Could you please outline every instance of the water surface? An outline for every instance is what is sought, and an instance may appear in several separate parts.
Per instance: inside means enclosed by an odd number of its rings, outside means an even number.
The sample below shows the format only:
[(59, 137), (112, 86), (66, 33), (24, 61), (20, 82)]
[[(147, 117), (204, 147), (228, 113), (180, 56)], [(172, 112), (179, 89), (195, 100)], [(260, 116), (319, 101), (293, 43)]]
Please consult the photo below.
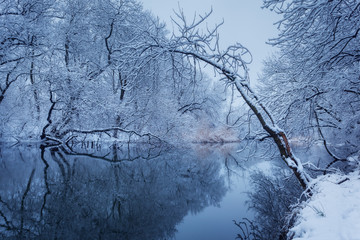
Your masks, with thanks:
[(0, 235), (2, 239), (155, 239), (234, 239), (239, 231), (232, 221), (253, 216), (246, 205), (247, 197), (246, 192), (250, 190), (248, 169), (256, 167), (260, 160), (243, 158), (235, 151), (239, 148), (235, 145), (194, 145), (188, 148), (141, 145), (109, 145), (77, 146), (76, 151), (72, 152), (56, 147), (45, 147), (35, 144), (12, 146), (2, 143), (0, 155)]

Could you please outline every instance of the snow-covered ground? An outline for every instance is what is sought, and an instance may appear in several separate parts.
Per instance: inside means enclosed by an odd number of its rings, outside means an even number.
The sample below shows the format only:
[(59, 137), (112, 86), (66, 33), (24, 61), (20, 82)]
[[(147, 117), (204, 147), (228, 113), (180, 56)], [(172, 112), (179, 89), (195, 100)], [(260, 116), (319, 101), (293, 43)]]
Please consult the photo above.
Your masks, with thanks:
[(294, 226), (290, 230), (289, 235), (290, 239), (297, 240), (360, 240), (360, 172), (357, 170), (347, 175), (337, 174), (332, 174), (321, 176), (314, 180), (313, 196), (308, 201), (304, 202), (295, 210), (297, 217)]

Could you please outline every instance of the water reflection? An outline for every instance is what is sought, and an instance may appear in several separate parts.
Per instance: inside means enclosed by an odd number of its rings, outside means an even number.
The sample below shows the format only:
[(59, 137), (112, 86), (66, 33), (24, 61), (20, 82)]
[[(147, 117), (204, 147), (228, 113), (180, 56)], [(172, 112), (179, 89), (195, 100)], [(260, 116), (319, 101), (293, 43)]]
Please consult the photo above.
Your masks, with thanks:
[(279, 168), (273, 168), (271, 176), (260, 171), (255, 171), (251, 174), (252, 186), (252, 191), (248, 193), (250, 201), (248, 202), (249, 208), (253, 210), (255, 214), (254, 220), (250, 220), (246, 218), (239, 221), (234, 221), (239, 228), (237, 239), (257, 240), (280, 239), (278, 240), (286, 239), (287, 230), (287, 226), (291, 225), (293, 220), (290, 215), (293, 204), (296, 204), (301, 196), (302, 192), (302, 188), (293, 175), (289, 171)]
[(0, 154), (0, 237), (4, 239), (27, 239), (31, 238), (42, 239), (167, 239), (173, 237), (176, 232), (176, 226), (187, 214), (200, 212), (207, 206), (218, 205), (227, 190), (224, 178), (221, 169), (221, 162), (216, 158), (200, 158), (190, 150), (182, 150), (170, 151), (154, 147), (146, 152), (140, 151), (134, 147), (126, 146), (130, 152), (120, 146), (115, 145), (104, 149), (111, 149), (111, 154), (95, 152), (91, 153), (84, 151), (79, 154), (70, 154), (62, 149), (29, 146), (19, 146), (11, 148), (2, 147)]

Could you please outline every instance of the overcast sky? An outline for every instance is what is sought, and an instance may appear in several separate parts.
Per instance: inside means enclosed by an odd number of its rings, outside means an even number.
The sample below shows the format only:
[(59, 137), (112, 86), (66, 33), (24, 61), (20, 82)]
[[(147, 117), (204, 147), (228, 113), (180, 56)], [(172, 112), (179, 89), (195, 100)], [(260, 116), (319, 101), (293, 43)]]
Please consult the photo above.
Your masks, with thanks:
[(145, 9), (149, 10), (167, 24), (170, 31), (172, 27), (170, 16), (174, 16), (173, 9), (177, 10), (179, 4), (189, 19), (194, 16), (194, 13), (201, 14), (208, 11), (213, 7), (213, 13), (210, 20), (210, 24), (224, 20), (224, 23), (220, 30), (220, 39), (222, 46), (226, 46), (238, 42), (248, 48), (251, 52), (253, 56), (253, 62), (250, 66), (250, 76), (253, 82), (261, 70), (263, 60), (271, 54), (275, 49), (265, 43), (268, 39), (276, 36), (277, 32), (277, 28), (272, 24), (280, 18), (276, 14), (271, 12), (267, 9), (261, 9), (262, 0), (141, 0)]

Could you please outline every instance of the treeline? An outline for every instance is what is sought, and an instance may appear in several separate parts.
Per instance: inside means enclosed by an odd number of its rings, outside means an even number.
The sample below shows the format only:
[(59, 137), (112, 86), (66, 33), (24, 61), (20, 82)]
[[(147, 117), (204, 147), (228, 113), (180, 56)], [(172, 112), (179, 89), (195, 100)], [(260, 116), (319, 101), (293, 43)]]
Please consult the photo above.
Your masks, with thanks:
[[(167, 32), (164, 25), (148, 12), (143, 10), (141, 4), (133, 0), (116, 1), (112, 0), (4, 0), (0, 4), (0, 139), (5, 140), (55, 139), (67, 137), (68, 133), (112, 128), (114, 130), (96, 134), (101, 138), (129, 139), (121, 133), (132, 131), (138, 134), (151, 133), (162, 138), (173, 139), (201, 140), (202, 136), (198, 136), (199, 129), (215, 127), (222, 118), (219, 113), (223, 103), (217, 93), (225, 91), (221, 84), (212, 82), (203, 75), (196, 72), (196, 67), (180, 57), (149, 49), (157, 42), (167, 42)], [(126, 131), (116, 131), (116, 128)]]

